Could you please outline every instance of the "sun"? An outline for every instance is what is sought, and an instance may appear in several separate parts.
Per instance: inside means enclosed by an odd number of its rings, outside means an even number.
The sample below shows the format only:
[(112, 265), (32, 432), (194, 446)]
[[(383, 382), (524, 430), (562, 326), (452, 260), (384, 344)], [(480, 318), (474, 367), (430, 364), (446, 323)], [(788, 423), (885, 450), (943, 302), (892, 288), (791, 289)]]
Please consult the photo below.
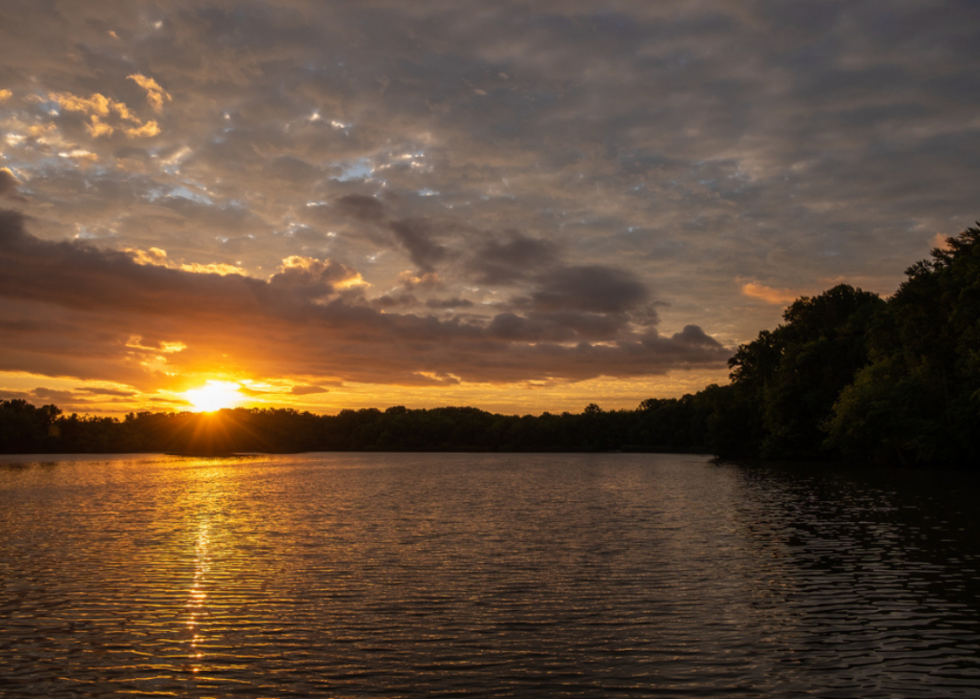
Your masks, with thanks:
[(205, 386), (185, 391), (183, 395), (194, 407), (199, 412), (212, 412), (237, 405), (244, 397), (239, 391), (240, 385), (237, 383), (224, 381), (208, 380)]

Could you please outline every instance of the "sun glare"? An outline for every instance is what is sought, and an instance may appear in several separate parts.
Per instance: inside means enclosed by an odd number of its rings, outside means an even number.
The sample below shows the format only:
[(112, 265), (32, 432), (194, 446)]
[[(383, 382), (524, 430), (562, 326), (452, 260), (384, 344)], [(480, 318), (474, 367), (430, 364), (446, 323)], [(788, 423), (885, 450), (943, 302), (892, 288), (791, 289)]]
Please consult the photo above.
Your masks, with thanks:
[(199, 412), (213, 412), (225, 408), (234, 407), (244, 397), (239, 391), (240, 385), (232, 382), (208, 380), (205, 386), (185, 391), (183, 395), (194, 407)]

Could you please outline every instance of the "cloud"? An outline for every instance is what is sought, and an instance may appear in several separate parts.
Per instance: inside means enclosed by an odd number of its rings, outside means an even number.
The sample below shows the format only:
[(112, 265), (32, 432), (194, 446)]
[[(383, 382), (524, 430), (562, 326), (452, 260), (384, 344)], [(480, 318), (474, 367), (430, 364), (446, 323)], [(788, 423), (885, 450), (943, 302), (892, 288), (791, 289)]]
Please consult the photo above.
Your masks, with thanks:
[(291, 156), (279, 156), (267, 164), (264, 168), (264, 172), (270, 175), (295, 184), (306, 182), (316, 177), (321, 172), (318, 168), (299, 158)]
[(401, 294), (385, 294), (375, 298), (371, 302), (372, 306), (382, 309), (387, 309), (401, 307), (407, 307), (419, 305), (418, 299), (413, 295), (406, 292)]
[(492, 336), (509, 341), (534, 342), (543, 341), (561, 343), (586, 340), (597, 341), (605, 341), (617, 339), (626, 325), (625, 318), (598, 314), (564, 311), (553, 313), (535, 313), (523, 316), (508, 312), (500, 314), (494, 317), (488, 327), (488, 331)]
[[(693, 322), (729, 346), (779, 322), (781, 305), (838, 278), (886, 294), (896, 289), (909, 262), (927, 256), (937, 231), (953, 235), (976, 220), (976, 182), (980, 180), (980, 53), (974, 36), (980, 9), (972, 3), (901, 2), (825, 3), (640, 1), (500, 2), (480, 9), (435, 0), (360, 3), (270, 2), (177, 3), (157, 18), (135, 3), (110, 6), (98, 2), (0, 4), (0, 27), (17, 27), (0, 42), (5, 101), (0, 101), (0, 164), (16, 174), (22, 208), (38, 241), (90, 241), (100, 252), (166, 249), (168, 263), (124, 273), (160, 287), (160, 297), (132, 288), (133, 299), (149, 308), (166, 294), (195, 307), (185, 324), (164, 313), (155, 332), (138, 310), (90, 321), (104, 334), (81, 343), (109, 363), (117, 333), (189, 344), (159, 370), (174, 372), (204, 359), (190, 332), (211, 303), (252, 319), (265, 312), (293, 339), (304, 334), (285, 319), (320, 313), (306, 331), (354, 368), (335, 367), (298, 339), (295, 366), (369, 374), (353, 348), (374, 347), (365, 337), (406, 348), (401, 359), (377, 351), (378, 377), (438, 371), (438, 362), (473, 361), (468, 376), (547, 374), (543, 346), (555, 344), (555, 365), (572, 377), (605, 350), (572, 352), (577, 343), (616, 347), (618, 373), (630, 342), (638, 355), (685, 345), (673, 335)], [(81, 321), (53, 302), (20, 300), (0, 313), (18, 328), (36, 310), (52, 323), (30, 332), (32, 355), (3, 353), (0, 363), (46, 363), (69, 371), (80, 363), (61, 350)], [(371, 287), (308, 279), (291, 287), (269, 282), (290, 256), (333, 262), (358, 272)], [(252, 354), (268, 351), (268, 366), (293, 354), (263, 338)], [(198, 272), (229, 271), (209, 298), (200, 288), (211, 277), (180, 266), (199, 265)], [(211, 323), (230, 351), (234, 322)], [(92, 277), (78, 280), (91, 297), (97, 285)], [(649, 347), (641, 341), (651, 327), (661, 332)], [(740, 287), (755, 283), (754, 298)]]
[(244, 275), (245, 271), (241, 267), (226, 263), (178, 263), (169, 259), (166, 251), (152, 246), (148, 251), (127, 249), (124, 251), (130, 254), (134, 262), (141, 265), (150, 265), (166, 267), (201, 274), (213, 274), (224, 275), (233, 274)]
[(671, 337), (672, 341), (683, 344), (694, 346), (719, 349), (722, 347), (720, 343), (706, 334), (698, 325), (686, 325), (680, 333), (676, 333)]
[[(48, 99), (58, 104), (62, 109), (87, 115), (89, 119), (86, 129), (92, 138), (109, 137), (118, 129), (132, 138), (150, 137), (158, 135), (160, 131), (157, 122), (151, 120), (144, 123), (126, 104), (98, 93), (94, 93), (87, 97), (76, 95), (69, 92), (52, 92), (48, 94)], [(115, 124), (110, 124), (104, 120), (115, 117)], [(126, 122), (136, 124), (136, 126), (126, 126)]]
[(86, 393), (94, 395), (128, 397), (136, 395), (136, 392), (129, 390), (91, 387), (85, 387), (76, 389), (75, 393)]
[(106, 118), (115, 113), (123, 119), (135, 122), (140, 121), (124, 103), (118, 102), (99, 93), (94, 93), (88, 97), (78, 96), (68, 92), (49, 93), (48, 98), (56, 103), (65, 110), (79, 112), (97, 117)]
[(156, 136), (160, 133), (160, 129), (156, 121), (151, 120), (137, 127), (124, 128), (125, 135), (135, 138), (148, 137)]
[(165, 101), (172, 101), (171, 95), (162, 88), (154, 79), (138, 74), (128, 75), (127, 78), (133, 80), (147, 91), (147, 101), (156, 112), (161, 112)]
[(336, 203), (337, 208), (345, 214), (364, 221), (377, 221), (383, 219), (386, 213), (384, 205), (375, 197), (355, 194), (351, 194), (339, 198)]
[(758, 299), (770, 304), (784, 306), (794, 301), (807, 292), (803, 291), (788, 289), (777, 289), (754, 282), (748, 282), (741, 285), (741, 290), (744, 295), (753, 298)]
[[(359, 277), (354, 269), (333, 261), (289, 257), (267, 281), (239, 275), (200, 274), (156, 265), (140, 265), (127, 253), (99, 249), (79, 242), (45, 242), (26, 232), (21, 214), (0, 213), (0, 295), (4, 300), (0, 321), (10, 342), (0, 368), (119, 382), (147, 391), (171, 384), (182, 371), (200, 370), (214, 364), (265, 377), (317, 376), (332, 380), (409, 385), (430, 382), (429, 375), (450, 375), (464, 382), (507, 382), (558, 378), (578, 380), (599, 376), (650, 376), (679, 368), (723, 366), (731, 352), (692, 328), (672, 337), (660, 337), (649, 327), (641, 337), (624, 334), (618, 340), (590, 343), (590, 336), (607, 335), (621, 326), (620, 312), (646, 296), (628, 276), (613, 284), (607, 270), (575, 269), (556, 277), (546, 305), (558, 309), (537, 315), (499, 314), (494, 318), (462, 317), (439, 318), (376, 311), (359, 287), (348, 286)], [(597, 297), (572, 292), (569, 285), (574, 280), (599, 280)], [(602, 309), (617, 311), (604, 317)], [(181, 351), (165, 353), (179, 344)]]
[(944, 250), (949, 250), (950, 246), (949, 242), (950, 236), (941, 233), (937, 233), (932, 240), (932, 247), (937, 249)]
[(447, 258), (448, 252), (445, 247), (433, 241), (433, 228), (430, 222), (420, 218), (413, 218), (399, 221), (395, 221), (390, 224), (390, 228), (395, 235), (396, 239), (407, 252), (420, 271), (424, 273), (431, 273), (437, 263), (441, 262)]
[(312, 385), (294, 385), (291, 389), (291, 394), (300, 396), (324, 393), (329, 392), (329, 389), (320, 386)]
[(74, 403), (79, 401), (79, 397), (72, 391), (50, 389), (43, 387), (37, 387), (31, 392), (34, 397), (40, 401), (51, 403)]
[(0, 196), (5, 196), (18, 198), (17, 189), (20, 183), (9, 168), (0, 168)]
[(629, 271), (596, 265), (562, 267), (539, 276), (537, 288), (531, 293), (531, 302), (535, 308), (545, 311), (585, 311), (595, 313), (620, 313), (631, 309), (649, 299), (647, 287)]
[(402, 272), (399, 276), (399, 280), (406, 289), (410, 291), (414, 289), (432, 290), (441, 288), (445, 285), (440, 279), (437, 273), (433, 272), (429, 272), (419, 275), (414, 274), (411, 272)]
[(426, 307), (434, 309), (450, 309), (470, 307), (474, 305), (472, 301), (461, 298), (448, 298), (444, 299), (427, 299), (425, 303)]
[(294, 255), (283, 260), (278, 272), (270, 278), (269, 283), (272, 288), (287, 288), (291, 290), (302, 290), (314, 297), (331, 294), (337, 290), (366, 285), (361, 275), (354, 269), (333, 260), (318, 260), (313, 258)]
[(495, 285), (506, 284), (525, 279), (530, 275), (537, 273), (557, 262), (558, 245), (550, 241), (531, 238), (510, 230), (505, 241), (490, 241), (478, 248), (468, 263), (469, 270), (479, 283)]

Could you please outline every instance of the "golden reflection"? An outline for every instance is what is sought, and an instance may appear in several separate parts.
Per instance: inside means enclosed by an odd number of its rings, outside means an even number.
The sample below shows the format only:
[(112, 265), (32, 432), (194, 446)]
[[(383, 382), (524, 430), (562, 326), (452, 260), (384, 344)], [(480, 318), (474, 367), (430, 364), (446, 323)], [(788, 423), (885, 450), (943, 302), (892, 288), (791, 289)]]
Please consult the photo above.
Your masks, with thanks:
[(191, 672), (196, 673), (200, 672), (204, 655), (201, 648), (204, 638), (201, 632), (201, 621), (206, 614), (207, 594), (205, 587), (207, 575), (210, 569), (210, 525), (207, 521), (200, 523), (196, 545), (195, 567), (194, 578), (189, 593), (189, 598), (186, 606), (188, 613), (186, 625), (191, 634), (190, 645), (190, 654), (191, 662), (189, 668)]

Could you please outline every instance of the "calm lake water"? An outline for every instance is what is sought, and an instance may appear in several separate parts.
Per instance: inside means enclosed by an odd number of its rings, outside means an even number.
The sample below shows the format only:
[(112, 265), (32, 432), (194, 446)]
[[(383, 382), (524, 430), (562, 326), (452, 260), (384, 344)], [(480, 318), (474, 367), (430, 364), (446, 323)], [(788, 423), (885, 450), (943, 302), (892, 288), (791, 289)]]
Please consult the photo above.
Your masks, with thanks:
[(0, 696), (135, 696), (150, 694), (184, 697), (380, 696), (597, 697), (980, 697), (980, 482), (971, 474), (713, 465), (704, 457), (660, 455), (311, 454), (219, 460), (150, 456), (6, 458), (0, 465)]

